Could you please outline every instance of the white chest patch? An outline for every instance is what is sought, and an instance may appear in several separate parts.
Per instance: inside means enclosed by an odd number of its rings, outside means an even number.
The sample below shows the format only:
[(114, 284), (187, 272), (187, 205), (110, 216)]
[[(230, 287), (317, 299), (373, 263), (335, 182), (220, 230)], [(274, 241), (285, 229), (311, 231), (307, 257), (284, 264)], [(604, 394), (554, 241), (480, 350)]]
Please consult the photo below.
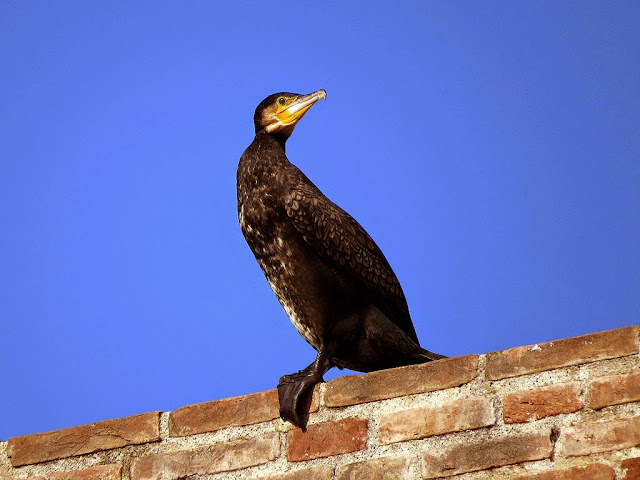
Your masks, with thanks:
[(244, 204), (242, 204), (240, 208), (239, 215), (239, 222), (242, 228), (246, 227), (245, 226), (245, 225)]
[(278, 285), (269, 278), (267, 278), (269, 285), (292, 323), (298, 332), (305, 340), (308, 343), (317, 350), (320, 346), (320, 340), (300, 317), (294, 305), (290, 300), (290, 295), (288, 295), (287, 288)]

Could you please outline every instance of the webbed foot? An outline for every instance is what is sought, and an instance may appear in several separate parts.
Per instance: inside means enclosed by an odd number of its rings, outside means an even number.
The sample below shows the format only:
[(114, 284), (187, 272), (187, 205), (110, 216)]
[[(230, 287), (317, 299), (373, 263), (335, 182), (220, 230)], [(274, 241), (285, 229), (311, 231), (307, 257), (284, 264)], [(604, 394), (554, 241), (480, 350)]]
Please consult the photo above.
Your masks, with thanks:
[(280, 416), (283, 420), (287, 420), (304, 430), (308, 421), (310, 407), (313, 391), (313, 387), (318, 383), (323, 382), (323, 376), (315, 373), (308, 368), (297, 373), (288, 375), (281, 377), (277, 387), (280, 406)]

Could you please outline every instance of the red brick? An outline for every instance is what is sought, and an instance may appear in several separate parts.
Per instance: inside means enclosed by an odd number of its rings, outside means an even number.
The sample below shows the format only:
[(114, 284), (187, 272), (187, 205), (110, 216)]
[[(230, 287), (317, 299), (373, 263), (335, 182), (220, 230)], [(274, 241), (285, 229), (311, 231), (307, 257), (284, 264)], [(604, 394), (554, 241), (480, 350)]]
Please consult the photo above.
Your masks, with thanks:
[(383, 457), (339, 466), (336, 471), (336, 480), (407, 480), (411, 479), (410, 472), (410, 467), (411, 457)]
[(271, 420), (279, 417), (279, 407), (277, 389), (264, 392), (213, 401), (179, 408), (170, 414), (170, 436), (182, 436), (214, 431), (231, 426), (240, 426), (254, 424)]
[(366, 446), (367, 436), (367, 419), (346, 418), (342, 420), (308, 425), (306, 433), (298, 428), (288, 431), (286, 438), (287, 450), (286, 454), (287, 460), (293, 462), (325, 457), (361, 450)]
[(622, 470), (624, 475), (621, 480), (640, 480), (640, 457), (624, 459), (621, 463)]
[(283, 474), (277, 474), (252, 478), (251, 480), (333, 480), (333, 467), (321, 466), (320, 467), (306, 468)]
[(559, 455), (566, 457), (585, 455), (607, 451), (623, 449), (640, 445), (640, 416), (630, 418), (618, 419), (598, 422), (579, 424), (562, 430), (559, 440), (557, 450)]
[(495, 380), (548, 370), (566, 366), (583, 364), (600, 360), (620, 357), (639, 353), (640, 326), (635, 326), (628, 327), (527, 346), (518, 347), (499, 352), (494, 352), (487, 354), (486, 376), (488, 380)]
[(110, 420), (43, 433), (34, 434), (10, 438), (8, 442), (8, 454), (14, 467), (31, 464), (122, 447), (128, 445), (160, 441), (159, 426), (160, 412), (151, 412), (124, 418)]
[(121, 480), (122, 476), (122, 464), (110, 464), (108, 465), (100, 465), (84, 469), (65, 472), (54, 472), (49, 475), (49, 480)]
[(581, 391), (581, 385), (577, 382), (569, 383), (516, 392), (508, 395), (503, 399), (503, 418), (505, 423), (515, 423), (526, 422), (564, 413), (571, 413), (582, 409), (583, 405), (579, 398)]
[(519, 476), (511, 480), (614, 480), (615, 472), (611, 466), (596, 463), (588, 465), (558, 470), (554, 470), (547, 472), (531, 475)]
[(365, 375), (354, 375), (337, 378), (328, 382), (325, 395), (325, 405), (329, 407), (345, 406), (408, 395), (433, 391), (458, 386), (466, 383), (475, 378), (477, 374), (478, 355), (469, 355), (461, 357), (449, 358), (423, 364), (373, 372)]
[(431, 449), (423, 453), (422, 460), (422, 470), (423, 478), (429, 479), (449, 476), (529, 461), (550, 458), (552, 450), (551, 435), (550, 429), (541, 433), (521, 434), (498, 438), (488, 438), (455, 443), (436, 452)]
[(600, 409), (609, 406), (632, 402), (640, 401), (640, 373), (635, 373), (624, 375), (617, 375), (595, 380), (591, 385), (591, 399), (590, 406), (594, 409)]
[(235, 470), (266, 463), (275, 459), (279, 455), (280, 449), (279, 436), (276, 432), (257, 438), (245, 439), (228, 442), (222, 442), (190, 450), (185, 450), (148, 455), (133, 460), (131, 466), (131, 480), (175, 480), (194, 475), (204, 475)]
[(477, 397), (458, 400), (443, 405), (414, 408), (381, 415), (379, 430), (379, 443), (386, 444), (402, 441), (413, 440), (446, 433), (475, 429), (495, 424), (496, 420), (491, 401), (487, 398)]

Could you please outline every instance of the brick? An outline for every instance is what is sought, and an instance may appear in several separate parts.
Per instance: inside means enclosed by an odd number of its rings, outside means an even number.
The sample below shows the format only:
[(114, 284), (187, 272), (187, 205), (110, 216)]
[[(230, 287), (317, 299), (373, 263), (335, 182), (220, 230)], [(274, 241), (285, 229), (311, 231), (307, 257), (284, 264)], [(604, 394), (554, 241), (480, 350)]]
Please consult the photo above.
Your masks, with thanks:
[(160, 441), (159, 424), (160, 412), (151, 412), (138, 415), (53, 431), (10, 438), (8, 442), (8, 454), (14, 467), (37, 463), (121, 447), (129, 445)]
[(250, 480), (333, 480), (333, 467), (321, 466), (319, 467), (307, 468), (288, 473), (282, 474), (269, 475), (264, 477), (255, 477)]
[(487, 353), (486, 377), (490, 380), (496, 380), (568, 366), (576, 365), (635, 354), (639, 352), (640, 326), (635, 326), (628, 327), (527, 346), (518, 347), (498, 352)]
[(54, 472), (49, 475), (49, 480), (121, 480), (122, 476), (122, 464), (110, 464), (108, 465), (100, 465), (84, 469), (65, 472)]
[(635, 373), (624, 375), (616, 375), (596, 380), (591, 383), (591, 397), (590, 406), (594, 409), (600, 409), (609, 406), (632, 402), (640, 401), (640, 373)]
[(491, 401), (486, 398), (477, 397), (450, 402), (443, 405), (414, 408), (381, 415), (379, 429), (379, 443), (386, 444), (402, 441), (413, 440), (446, 433), (475, 429), (495, 424), (496, 420)]
[(465, 384), (477, 376), (478, 355), (468, 355), (421, 364), (374, 372), (363, 375), (354, 375), (336, 378), (327, 383), (325, 395), (325, 406), (330, 407), (337, 407), (369, 402), (402, 396), (440, 390)]
[(563, 384), (516, 392), (505, 396), (503, 400), (503, 418), (505, 423), (515, 423), (526, 422), (564, 413), (572, 413), (582, 409), (583, 405), (579, 398), (582, 386), (577, 382)]
[(558, 470), (554, 470), (538, 474), (519, 476), (511, 480), (614, 480), (615, 472), (613, 468), (607, 465), (595, 463), (594, 464)]
[(630, 458), (626, 459), (621, 462), (622, 471), (624, 475), (621, 480), (636, 480), (640, 479), (640, 456), (635, 458)]
[(277, 389), (268, 391), (218, 400), (179, 408), (170, 414), (170, 436), (182, 436), (214, 431), (231, 426), (238, 426), (249, 425), (272, 420), (279, 417), (279, 407)]
[(235, 470), (266, 463), (273, 460), (279, 455), (280, 449), (279, 434), (273, 433), (258, 438), (244, 439), (228, 442), (222, 442), (190, 450), (185, 450), (149, 455), (134, 459), (131, 464), (131, 480), (175, 480), (194, 475), (204, 475)]
[(545, 432), (515, 435), (499, 438), (487, 438), (468, 441), (463, 443), (457, 442), (437, 452), (431, 450), (423, 452), (422, 459), (422, 474), (425, 479), (444, 477), (529, 461), (550, 458), (552, 450), (551, 431), (546, 429)]
[(336, 480), (410, 480), (410, 457), (384, 457), (365, 461), (343, 465), (338, 467), (336, 471)]
[(298, 428), (287, 432), (286, 440), (287, 448), (286, 455), (288, 461), (293, 462), (325, 457), (361, 450), (366, 446), (367, 436), (367, 419), (346, 418), (342, 420), (331, 422), (326, 422), (310, 425), (305, 432)]
[(607, 451), (623, 449), (640, 445), (640, 415), (636, 417), (581, 424), (563, 429), (560, 436), (557, 450), (559, 455), (566, 457), (585, 455)]

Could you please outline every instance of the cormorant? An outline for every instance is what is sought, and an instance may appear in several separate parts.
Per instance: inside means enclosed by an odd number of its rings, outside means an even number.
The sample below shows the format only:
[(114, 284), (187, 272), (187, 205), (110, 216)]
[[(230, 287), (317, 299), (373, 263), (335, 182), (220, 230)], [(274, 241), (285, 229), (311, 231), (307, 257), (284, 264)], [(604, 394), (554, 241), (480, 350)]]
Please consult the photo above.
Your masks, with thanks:
[(323, 381), (323, 374), (333, 366), (366, 372), (445, 358), (420, 347), (400, 283), (380, 249), (359, 223), (322, 193), (285, 155), (285, 144), (297, 123), (318, 100), (327, 98), (323, 89), (307, 95), (282, 92), (268, 96), (256, 108), (254, 118), (255, 138), (240, 158), (237, 173), (238, 216), (242, 232), (273, 291), (298, 332), (318, 352), (315, 361), (302, 371), (281, 377), (278, 387), (281, 417), (300, 427), (306, 426), (307, 412), (305, 406), (314, 385)]

